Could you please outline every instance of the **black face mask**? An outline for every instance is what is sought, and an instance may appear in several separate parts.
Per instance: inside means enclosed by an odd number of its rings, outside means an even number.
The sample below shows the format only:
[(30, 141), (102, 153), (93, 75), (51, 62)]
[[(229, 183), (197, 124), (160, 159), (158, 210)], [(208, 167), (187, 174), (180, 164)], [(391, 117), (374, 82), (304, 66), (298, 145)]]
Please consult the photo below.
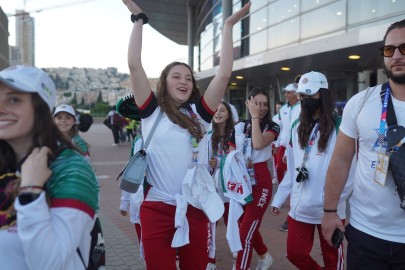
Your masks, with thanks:
[(321, 104), (321, 100), (320, 99), (312, 98), (305, 98), (301, 100), (301, 104), (302, 108), (306, 111), (308, 116), (312, 116), (315, 112), (316, 110), (320, 108)]

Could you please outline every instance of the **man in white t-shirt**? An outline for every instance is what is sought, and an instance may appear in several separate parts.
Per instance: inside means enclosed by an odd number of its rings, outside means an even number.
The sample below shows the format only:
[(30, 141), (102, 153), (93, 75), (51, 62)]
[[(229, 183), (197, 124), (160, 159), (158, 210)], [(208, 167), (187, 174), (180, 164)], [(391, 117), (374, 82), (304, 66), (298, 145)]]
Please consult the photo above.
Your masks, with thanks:
[[(386, 32), (383, 42), (384, 46), (380, 48), (384, 61), (385, 73), (389, 79), (387, 83), (370, 88), (357, 94), (349, 100), (343, 111), (343, 118), (334, 151), (328, 171), (325, 189), (324, 212), (322, 223), (322, 230), (325, 239), (331, 244), (332, 235), (337, 228), (344, 232), (348, 242), (347, 253), (347, 269), (374, 269), (378, 270), (393, 269), (405, 269), (405, 210), (400, 208), (400, 201), (391, 169), (380, 165), (386, 163), (387, 137), (388, 123), (394, 113), (399, 126), (405, 126), (405, 19), (391, 25)], [(352, 159), (356, 154), (357, 160), (353, 192), (350, 202), (350, 222), (345, 228), (336, 212), (338, 200), (346, 182)], [(404, 144), (399, 150), (404, 152)]]

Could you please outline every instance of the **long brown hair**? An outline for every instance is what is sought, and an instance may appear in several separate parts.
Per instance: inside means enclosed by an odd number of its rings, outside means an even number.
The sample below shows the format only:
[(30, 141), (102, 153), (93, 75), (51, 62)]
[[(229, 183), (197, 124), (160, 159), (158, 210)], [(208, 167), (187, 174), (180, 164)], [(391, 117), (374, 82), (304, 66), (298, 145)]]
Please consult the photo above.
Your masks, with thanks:
[(228, 118), (225, 123), (225, 130), (223, 136), (220, 135), (219, 126), (213, 121), (212, 120), (212, 125), (213, 131), (211, 139), (212, 151), (212, 153), (217, 153), (218, 149), (218, 145), (221, 144), (222, 148), (225, 152), (228, 152), (229, 146), (228, 144), (234, 125), (231, 108), (229, 104), (227, 102), (221, 101), (221, 102), (225, 107), (228, 113)]
[[(332, 95), (331, 90), (321, 88), (319, 91), (321, 103), (320, 108), (319, 127), (320, 137), (318, 143), (318, 150), (323, 153), (326, 149), (329, 138), (331, 134), (335, 129), (335, 125), (333, 116), (334, 112), (334, 100)], [(314, 124), (312, 117), (308, 115), (304, 107), (301, 106), (300, 122), (300, 126), (298, 128), (298, 135), (299, 143), (302, 149), (305, 149), (308, 143)]]
[(160, 107), (167, 115), (172, 122), (179, 125), (181, 127), (188, 130), (189, 133), (199, 141), (202, 139), (203, 135), (202, 127), (197, 120), (191, 118), (185, 114), (179, 111), (178, 107), (174, 104), (168, 94), (167, 85), (167, 78), (171, 68), (178, 65), (182, 65), (188, 68), (190, 71), (192, 79), (193, 87), (191, 95), (189, 99), (189, 103), (194, 103), (198, 101), (201, 96), (200, 92), (197, 86), (195, 78), (192, 70), (187, 64), (180, 62), (173, 62), (165, 67), (161, 74), (158, 84), (157, 91), (157, 95), (158, 103)]
[[(53, 120), (52, 115), (48, 106), (37, 93), (31, 94), (33, 109), (34, 107), (34, 123), (32, 131), (32, 143), (30, 148), (28, 149), (27, 154), (29, 154), (36, 147), (48, 146), (52, 153), (49, 159), (53, 160), (63, 147), (66, 147), (76, 149), (69, 140), (65, 139), (64, 135), (58, 129)], [(17, 164), (16, 155), (10, 145), (5, 140), (0, 140), (0, 171), (15, 171)]]

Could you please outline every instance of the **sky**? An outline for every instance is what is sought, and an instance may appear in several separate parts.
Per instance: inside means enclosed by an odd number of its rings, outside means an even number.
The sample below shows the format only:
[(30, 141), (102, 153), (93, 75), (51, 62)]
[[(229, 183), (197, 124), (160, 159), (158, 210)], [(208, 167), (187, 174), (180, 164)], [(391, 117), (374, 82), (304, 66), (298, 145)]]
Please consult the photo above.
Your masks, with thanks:
[[(31, 13), (31, 17), (35, 17), (35, 38), (36, 54), (35, 65), (40, 68), (72, 67), (87, 68), (98, 68), (117, 67), (119, 72), (128, 73), (127, 56), (128, 43), (132, 27), (130, 19), (130, 13), (121, 0), (7, 0), (0, 0), (0, 6), (6, 14), (15, 14), (15, 9), (24, 9), (24, 1), (26, 11)], [(187, 47), (178, 44), (163, 36), (147, 24), (143, 30), (143, 40), (142, 59), (144, 68), (148, 77), (159, 77), (160, 73), (167, 64), (173, 61), (180, 61), (187, 62)], [(9, 20), (9, 45), (15, 45), (15, 19), (11, 16)], [(41, 10), (40, 12), (31, 12)]]

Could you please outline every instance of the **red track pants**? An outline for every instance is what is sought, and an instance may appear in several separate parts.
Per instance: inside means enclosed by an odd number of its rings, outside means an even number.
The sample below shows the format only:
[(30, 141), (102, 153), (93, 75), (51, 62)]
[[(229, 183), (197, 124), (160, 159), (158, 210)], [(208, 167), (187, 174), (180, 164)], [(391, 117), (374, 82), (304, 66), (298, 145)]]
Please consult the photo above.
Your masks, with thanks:
[(142, 232), (142, 241), (144, 249), (147, 270), (177, 270), (176, 263), (176, 250), (178, 250), (179, 262), (180, 269), (195, 270), (205, 270), (208, 262), (208, 252), (207, 247), (208, 239), (209, 221), (204, 212), (189, 205), (187, 211), (187, 218), (189, 225), (189, 237), (190, 243), (182, 247), (176, 249), (171, 247), (171, 243), (175, 232), (174, 221), (176, 207), (162, 202), (143, 201), (140, 211), (141, 226)]
[[(288, 216), (287, 256), (290, 262), (295, 265), (298, 269), (303, 270), (343, 270), (344, 265), (343, 244), (337, 249), (329, 245), (323, 237), (320, 224), (310, 224), (297, 221)], [(315, 227), (318, 232), (323, 259), (325, 266), (322, 268), (310, 255), (313, 246)]]

